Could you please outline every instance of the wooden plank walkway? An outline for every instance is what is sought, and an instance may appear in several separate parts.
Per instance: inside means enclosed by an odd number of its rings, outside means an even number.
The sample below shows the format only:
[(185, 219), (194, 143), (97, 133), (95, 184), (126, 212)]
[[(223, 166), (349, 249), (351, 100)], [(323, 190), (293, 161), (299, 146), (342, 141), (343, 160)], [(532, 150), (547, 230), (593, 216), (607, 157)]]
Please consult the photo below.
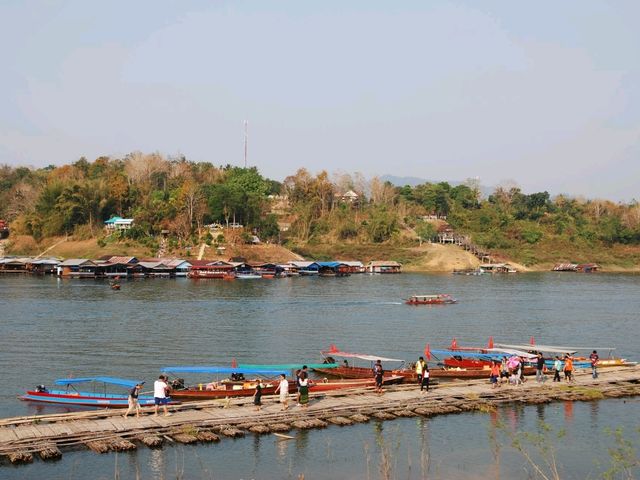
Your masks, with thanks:
[(312, 395), (309, 407), (305, 409), (294, 406), (284, 412), (274, 397), (266, 397), (262, 411), (254, 411), (251, 398), (195, 402), (171, 407), (171, 416), (153, 416), (147, 407), (141, 417), (122, 418), (122, 410), (105, 410), (0, 419), (0, 455), (7, 456), (12, 463), (30, 462), (36, 453), (43, 459), (60, 457), (62, 448), (84, 446), (96, 451), (136, 449), (136, 442), (157, 446), (165, 439), (186, 443), (198, 441), (218, 441), (220, 436), (241, 436), (248, 432), (263, 433), (287, 431), (293, 429), (319, 428), (332, 424), (346, 425), (375, 418), (386, 419), (419, 415), (428, 416), (474, 410), (491, 411), (498, 405), (508, 403), (547, 403), (551, 401), (595, 400), (640, 394), (640, 367), (619, 367), (600, 370), (600, 378), (593, 380), (589, 372), (579, 372), (574, 383), (553, 383), (548, 375), (545, 383), (539, 384), (530, 376), (524, 385), (492, 388), (486, 380), (458, 381), (439, 384), (428, 393), (421, 393), (416, 385), (400, 385), (387, 388), (383, 395), (375, 394), (371, 388)]

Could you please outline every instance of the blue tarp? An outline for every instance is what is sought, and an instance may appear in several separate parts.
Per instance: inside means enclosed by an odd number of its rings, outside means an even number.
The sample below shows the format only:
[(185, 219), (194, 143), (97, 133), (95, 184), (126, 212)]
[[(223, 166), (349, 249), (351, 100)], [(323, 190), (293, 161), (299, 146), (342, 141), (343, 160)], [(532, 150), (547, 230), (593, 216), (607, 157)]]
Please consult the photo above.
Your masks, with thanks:
[(82, 383), (95, 382), (99, 382), (127, 387), (132, 388), (138, 383), (142, 383), (141, 381), (111, 377), (105, 377), (102, 376), (98, 377), (90, 377), (58, 379), (53, 382), (58, 385), (65, 385)]
[(335, 268), (338, 267), (340, 265), (347, 265), (343, 263), (336, 261), (330, 261), (328, 262), (315, 262), (321, 267)]
[(455, 350), (430, 350), (431, 354), (444, 357), (446, 356), (451, 357), (458, 356), (460, 357), (475, 358), (483, 360), (501, 360), (504, 356), (509, 357), (513, 355), (505, 353), (489, 353), (471, 352)]
[(235, 368), (223, 366), (183, 366), (179, 367), (165, 367), (161, 369), (162, 372), (167, 373), (180, 373), (225, 374), (239, 373), (248, 374), (271, 375), (278, 375), (285, 372), (281, 369), (268, 370), (266, 369), (258, 369), (244, 368), (240, 366)]

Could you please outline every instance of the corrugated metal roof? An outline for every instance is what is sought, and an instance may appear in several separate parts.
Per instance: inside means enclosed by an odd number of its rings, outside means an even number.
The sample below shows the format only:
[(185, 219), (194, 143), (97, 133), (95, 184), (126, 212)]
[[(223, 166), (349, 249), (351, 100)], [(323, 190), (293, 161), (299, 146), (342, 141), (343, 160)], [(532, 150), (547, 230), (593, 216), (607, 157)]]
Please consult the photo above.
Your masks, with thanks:
[(109, 263), (125, 263), (123, 264), (137, 263), (138, 261), (139, 260), (135, 257), (121, 256), (113, 256), (108, 259)]
[(59, 264), (59, 266), (95, 266), (96, 264), (90, 260), (88, 259), (67, 259)]
[(398, 262), (394, 261), (371, 261), (367, 264), (370, 266), (378, 267), (387, 266), (400, 266), (402, 265)]

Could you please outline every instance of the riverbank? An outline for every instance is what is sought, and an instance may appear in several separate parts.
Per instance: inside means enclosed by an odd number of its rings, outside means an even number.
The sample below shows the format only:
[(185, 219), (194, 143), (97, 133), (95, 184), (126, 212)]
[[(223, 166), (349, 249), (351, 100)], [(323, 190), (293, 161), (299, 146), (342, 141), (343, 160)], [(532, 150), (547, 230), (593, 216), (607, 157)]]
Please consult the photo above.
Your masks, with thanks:
[[(226, 260), (232, 257), (244, 257), (249, 262), (275, 262), (282, 263), (307, 259), (320, 260), (359, 260), (365, 263), (371, 260), (394, 260), (402, 263), (404, 272), (429, 273), (449, 273), (455, 270), (479, 268), (480, 260), (469, 252), (455, 245), (432, 243), (425, 243), (420, 246), (411, 246), (388, 244), (368, 244), (335, 243), (331, 244), (310, 244), (293, 246), (289, 249), (282, 245), (268, 244), (251, 245), (237, 244), (225, 244), (223, 251), (207, 245), (204, 249), (204, 258)], [(569, 245), (559, 245), (556, 252), (550, 245), (543, 245), (537, 250), (523, 252), (500, 251), (495, 254), (499, 261), (509, 263), (520, 272), (538, 272), (551, 271), (555, 263), (576, 262), (593, 262), (599, 264), (602, 271), (613, 273), (640, 273), (640, 247), (617, 245), (606, 250), (599, 249), (579, 252), (571, 249)], [(155, 253), (148, 248), (132, 241), (117, 242), (101, 245), (96, 238), (80, 239), (53, 237), (37, 242), (29, 235), (12, 236), (4, 245), (6, 255), (25, 256), (45, 255), (63, 258), (97, 258), (114, 255), (145, 257), (153, 257)], [(166, 255), (189, 259), (199, 257), (200, 246), (187, 249), (181, 249)], [(520, 260), (530, 258), (534, 255), (542, 261), (531, 264)]]

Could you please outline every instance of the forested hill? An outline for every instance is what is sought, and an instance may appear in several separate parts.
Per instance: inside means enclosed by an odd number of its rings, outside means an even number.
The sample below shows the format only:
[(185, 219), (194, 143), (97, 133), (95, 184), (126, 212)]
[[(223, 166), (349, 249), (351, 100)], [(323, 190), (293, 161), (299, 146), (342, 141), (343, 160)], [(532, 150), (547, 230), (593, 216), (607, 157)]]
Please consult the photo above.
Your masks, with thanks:
[[(640, 261), (640, 207), (637, 203), (621, 204), (605, 200), (550, 197), (546, 191), (526, 194), (515, 188), (498, 188), (488, 196), (481, 196), (477, 184), (471, 181), (455, 186), (443, 182), (398, 187), (377, 178), (367, 180), (360, 174), (330, 176), (326, 171), (313, 175), (302, 168), (281, 182), (265, 179), (256, 168), (220, 167), (208, 163), (135, 152), (123, 158), (101, 157), (92, 162), (82, 158), (73, 164), (37, 169), (0, 166), (0, 218), (10, 221), (12, 235), (32, 235), (36, 240), (59, 235), (72, 235), (79, 239), (98, 238), (100, 242), (136, 242), (149, 248), (150, 254), (157, 248), (160, 231), (168, 235), (168, 253), (203, 243), (225, 242), (224, 236), (214, 238), (207, 224), (241, 224), (240, 238), (249, 242), (256, 234), (261, 241), (280, 242), (295, 250), (313, 255), (314, 251), (330, 252), (332, 245), (340, 245), (340, 252), (379, 245), (413, 248), (420, 241), (435, 237), (438, 229), (448, 228), (471, 237), (473, 242), (491, 251), (528, 265), (552, 263), (556, 261), (591, 261), (631, 268)], [(103, 222), (115, 215), (134, 219), (134, 228), (107, 236)], [(432, 221), (433, 217), (446, 217), (446, 221)]]

